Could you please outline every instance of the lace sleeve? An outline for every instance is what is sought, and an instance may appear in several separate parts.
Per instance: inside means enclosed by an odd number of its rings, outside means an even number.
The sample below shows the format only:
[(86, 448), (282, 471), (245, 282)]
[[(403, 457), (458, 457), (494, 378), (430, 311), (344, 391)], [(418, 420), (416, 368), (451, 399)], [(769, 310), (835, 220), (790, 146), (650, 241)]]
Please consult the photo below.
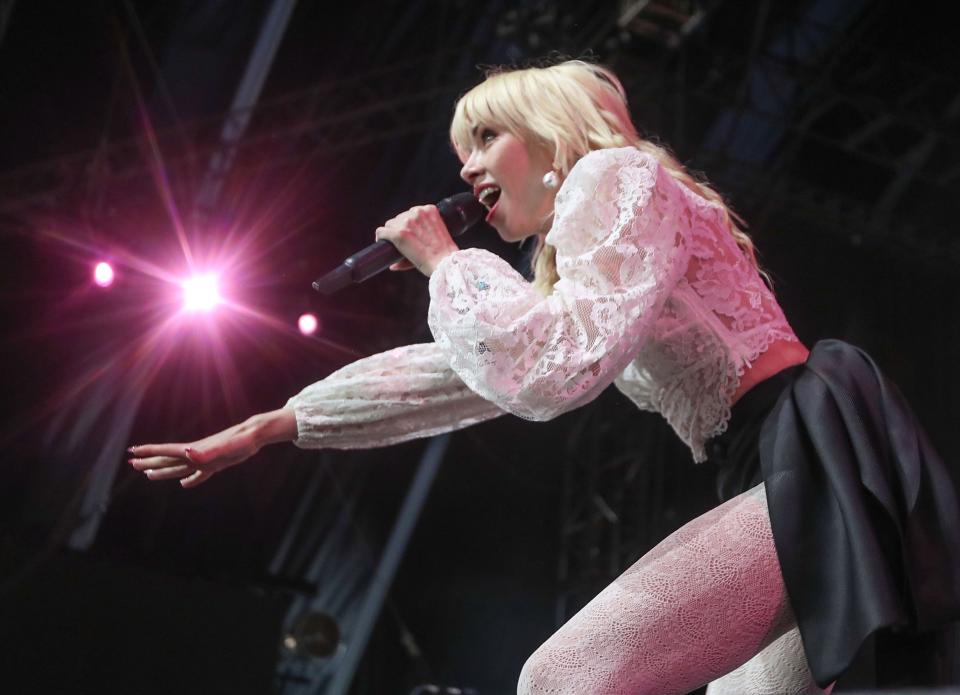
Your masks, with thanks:
[(652, 157), (629, 147), (589, 153), (576, 164), (556, 197), (554, 224), (545, 240), (557, 248), (557, 268), (560, 279), (550, 297), (542, 297), (502, 259), (477, 249), (461, 250), (444, 259), (431, 276), (429, 323), (436, 341), (461, 379), (473, 390), (505, 410), (527, 419), (546, 420), (591, 400), (617, 376), (641, 348), (665, 300), (684, 271), (686, 255), (684, 229), (689, 226), (676, 184)]
[(402, 347), (362, 359), (348, 365), (306, 388), (286, 402), (296, 413), (298, 439), (293, 443), (300, 448), (372, 448), (455, 430), (501, 415), (503, 411), (466, 387), (449, 366), (444, 355), (433, 342)]

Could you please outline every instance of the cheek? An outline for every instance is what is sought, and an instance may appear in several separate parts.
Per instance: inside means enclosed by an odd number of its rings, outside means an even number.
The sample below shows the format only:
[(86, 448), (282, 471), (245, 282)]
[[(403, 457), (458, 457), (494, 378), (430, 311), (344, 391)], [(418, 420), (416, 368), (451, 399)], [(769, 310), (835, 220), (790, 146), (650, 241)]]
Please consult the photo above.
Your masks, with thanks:
[(551, 206), (550, 191), (543, 185), (541, 177), (531, 176), (528, 187), (528, 198), (532, 207), (539, 214), (550, 211), (544, 208)]

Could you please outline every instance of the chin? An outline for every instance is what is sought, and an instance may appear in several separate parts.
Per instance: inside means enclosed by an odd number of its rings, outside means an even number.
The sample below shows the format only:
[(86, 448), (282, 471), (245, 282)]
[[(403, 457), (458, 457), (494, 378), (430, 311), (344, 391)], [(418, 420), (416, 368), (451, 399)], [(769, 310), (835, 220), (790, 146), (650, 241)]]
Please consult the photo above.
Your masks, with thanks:
[(513, 240), (512, 236), (509, 229), (505, 228), (502, 224), (490, 224), (495, 230), (502, 240), (509, 242)]

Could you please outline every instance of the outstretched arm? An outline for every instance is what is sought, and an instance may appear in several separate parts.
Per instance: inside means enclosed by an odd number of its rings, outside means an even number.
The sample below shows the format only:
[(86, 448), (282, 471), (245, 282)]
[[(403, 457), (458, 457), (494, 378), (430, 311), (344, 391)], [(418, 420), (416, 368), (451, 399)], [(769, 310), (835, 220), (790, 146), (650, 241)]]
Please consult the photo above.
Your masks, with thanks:
[(253, 416), (244, 422), (194, 442), (143, 445), (131, 448), (131, 465), (152, 480), (178, 479), (185, 488), (200, 484), (219, 471), (247, 460), (267, 444), (290, 441), (302, 448), (372, 448), (455, 430), (501, 415), (504, 411), (467, 388), (449, 367), (443, 354), (434, 343), (406, 346), (358, 360), (305, 389), (289, 400), (284, 408)]
[(504, 414), (503, 410), (470, 390), (450, 367), (444, 354), (434, 342), (401, 347), (351, 363), (323, 380), (309, 386), (288, 401), (287, 406), (295, 411), (298, 433), (295, 445), (304, 448), (327, 448), (350, 449), (379, 447), (456, 430)]
[(273, 411), (255, 415), (245, 421), (205, 438), (191, 442), (141, 445), (130, 447), (129, 451), (133, 457), (129, 461), (134, 468), (142, 472), (151, 480), (179, 479), (182, 486), (186, 488), (198, 485), (216, 473), (247, 460), (267, 444), (291, 441), (297, 438), (296, 414), (292, 408), (283, 408)]

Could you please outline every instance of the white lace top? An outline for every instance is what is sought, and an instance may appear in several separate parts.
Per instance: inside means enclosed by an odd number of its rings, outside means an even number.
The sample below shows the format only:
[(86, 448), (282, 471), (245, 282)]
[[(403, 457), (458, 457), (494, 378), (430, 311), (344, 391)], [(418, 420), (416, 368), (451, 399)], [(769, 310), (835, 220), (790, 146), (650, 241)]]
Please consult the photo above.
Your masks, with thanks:
[(612, 382), (640, 408), (660, 412), (701, 462), (705, 459), (704, 442), (727, 427), (732, 397), (746, 368), (776, 340), (797, 340), (775, 299), (724, 225), (723, 210), (677, 182), (654, 158), (631, 147), (590, 152), (575, 165), (557, 195), (553, 224), (545, 240), (556, 248), (558, 283), (546, 299), (500, 257), (479, 249), (463, 249), (443, 259), (430, 278), (429, 324), (436, 343), (408, 346), (360, 360), (311, 385), (287, 403), (296, 411), (300, 447), (369, 448), (456, 429), (508, 412), (527, 419), (546, 420), (590, 401)]

